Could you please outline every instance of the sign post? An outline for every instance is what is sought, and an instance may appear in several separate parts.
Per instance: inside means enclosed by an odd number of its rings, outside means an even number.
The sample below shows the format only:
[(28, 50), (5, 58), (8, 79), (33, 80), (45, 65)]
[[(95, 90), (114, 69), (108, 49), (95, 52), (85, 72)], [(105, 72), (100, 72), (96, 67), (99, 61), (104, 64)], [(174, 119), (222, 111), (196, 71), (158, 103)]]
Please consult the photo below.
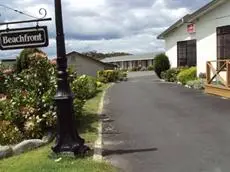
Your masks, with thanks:
[(68, 152), (72, 152), (76, 155), (79, 154), (83, 154), (90, 149), (84, 145), (84, 140), (79, 135), (77, 131), (75, 118), (74, 114), (73, 103), (73, 97), (74, 97), (72, 93), (68, 82), (67, 63), (65, 44), (65, 40), (63, 31), (62, 10), (61, 4), (61, 0), (55, 0), (55, 10), (56, 30), (56, 34), (57, 56), (57, 84), (58, 86), (56, 94), (54, 98), (57, 106), (57, 133), (56, 144), (51, 148), (55, 153)]

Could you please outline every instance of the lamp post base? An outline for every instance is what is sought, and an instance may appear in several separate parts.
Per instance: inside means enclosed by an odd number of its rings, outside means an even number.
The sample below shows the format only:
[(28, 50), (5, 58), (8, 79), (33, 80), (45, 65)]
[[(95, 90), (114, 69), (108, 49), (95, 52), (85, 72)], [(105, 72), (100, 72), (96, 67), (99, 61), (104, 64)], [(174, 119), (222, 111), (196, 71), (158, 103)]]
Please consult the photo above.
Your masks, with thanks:
[(73, 100), (72, 96), (66, 97), (61, 97), (63, 96), (60, 97), (55, 97), (55, 99), (57, 106), (57, 113), (58, 119), (57, 124), (58, 122), (57, 129), (56, 143), (52, 148), (53, 152), (57, 153), (68, 152), (73, 152), (75, 156), (76, 155), (82, 155), (91, 149), (88, 146), (84, 145), (85, 141), (85, 140), (80, 137), (75, 126), (76, 126), (76, 122), (72, 102), (73, 104)]
[(70, 152), (74, 153), (75, 156), (80, 155), (85, 155), (89, 150), (90, 152), (90, 148), (87, 146), (83, 144), (81, 145), (77, 143), (71, 143), (73, 144), (64, 145), (56, 144), (56, 145), (52, 147), (53, 152), (57, 154), (61, 153), (65, 153), (66, 151), (66, 153)]

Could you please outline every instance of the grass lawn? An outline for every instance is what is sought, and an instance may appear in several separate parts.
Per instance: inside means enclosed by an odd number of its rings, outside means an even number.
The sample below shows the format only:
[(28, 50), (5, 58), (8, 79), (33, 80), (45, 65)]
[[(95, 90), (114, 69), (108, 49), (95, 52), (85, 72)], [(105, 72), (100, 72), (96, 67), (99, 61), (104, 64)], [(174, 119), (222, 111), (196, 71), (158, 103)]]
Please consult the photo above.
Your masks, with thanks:
[[(114, 172), (117, 170), (108, 164), (104, 163), (98, 163), (93, 161), (91, 157), (81, 158), (83, 157), (75, 158), (66, 157), (62, 156), (62, 159), (56, 163), (54, 156), (51, 156), (52, 152), (50, 148), (52, 144), (46, 146), (30, 152), (17, 156), (2, 160), (0, 160), (0, 172), (59, 172)], [(96, 97), (88, 101), (85, 106), (85, 110), (84, 115), (82, 119), (80, 119), (81, 127), (80, 125), (81, 130), (80, 131), (81, 135), (86, 141), (86, 143), (94, 143), (97, 137), (97, 130), (98, 120), (97, 113), (102, 94), (102, 92), (99, 92)], [(108, 86), (104, 86), (101, 90), (108, 88)]]

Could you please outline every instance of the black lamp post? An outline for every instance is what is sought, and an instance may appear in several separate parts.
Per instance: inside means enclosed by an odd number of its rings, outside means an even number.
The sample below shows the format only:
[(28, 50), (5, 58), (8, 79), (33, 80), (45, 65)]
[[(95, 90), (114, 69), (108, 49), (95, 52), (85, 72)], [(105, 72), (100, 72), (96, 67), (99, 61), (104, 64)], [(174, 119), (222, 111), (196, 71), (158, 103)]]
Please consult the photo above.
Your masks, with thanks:
[(77, 131), (75, 118), (74, 114), (73, 103), (73, 95), (70, 87), (68, 82), (67, 63), (65, 44), (65, 40), (63, 31), (62, 10), (61, 4), (61, 0), (55, 0), (55, 8), (56, 30), (56, 34), (57, 56), (57, 84), (58, 86), (56, 94), (54, 98), (57, 106), (57, 133), (56, 144), (51, 148), (55, 153), (68, 152), (73, 152), (75, 155), (80, 154), (84, 154), (89, 148), (84, 145), (84, 140), (79, 135)]

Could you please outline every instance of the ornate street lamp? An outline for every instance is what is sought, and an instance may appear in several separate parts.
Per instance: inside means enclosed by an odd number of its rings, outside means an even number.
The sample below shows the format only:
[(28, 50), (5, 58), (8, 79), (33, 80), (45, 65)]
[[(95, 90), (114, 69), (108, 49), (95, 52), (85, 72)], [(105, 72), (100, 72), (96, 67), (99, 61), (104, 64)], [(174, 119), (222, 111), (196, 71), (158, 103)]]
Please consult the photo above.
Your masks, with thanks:
[(54, 98), (57, 106), (57, 129), (56, 144), (51, 148), (55, 153), (68, 152), (72, 152), (76, 155), (79, 154), (83, 154), (90, 149), (84, 145), (84, 139), (81, 138), (77, 132), (76, 123), (73, 106), (73, 95), (70, 87), (68, 82), (67, 63), (65, 44), (65, 40), (63, 31), (62, 10), (61, 4), (61, 0), (55, 0), (55, 8), (56, 30), (56, 34), (57, 56), (57, 85), (58, 85), (56, 94)]

